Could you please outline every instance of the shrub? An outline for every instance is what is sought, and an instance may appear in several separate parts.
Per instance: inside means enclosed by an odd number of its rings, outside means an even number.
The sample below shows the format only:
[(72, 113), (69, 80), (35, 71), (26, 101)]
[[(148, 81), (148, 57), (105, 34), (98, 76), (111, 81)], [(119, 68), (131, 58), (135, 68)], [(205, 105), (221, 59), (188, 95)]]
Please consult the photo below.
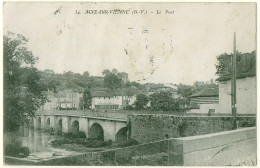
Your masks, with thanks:
[(86, 138), (86, 134), (85, 133), (81, 131), (76, 131), (78, 132), (69, 132), (64, 134), (64, 138)]
[(24, 158), (25, 157), (29, 156), (30, 152), (29, 148), (27, 147), (23, 147), (19, 150), (21, 151), (19, 152), (24, 154)]
[(19, 153), (19, 148), (21, 147), (19, 143), (14, 143), (16, 144), (6, 144), (4, 147), (4, 154), (8, 156), (12, 156), (17, 157)]
[(21, 157), (27, 157), (30, 153), (30, 151), (28, 147), (22, 147), (20, 143), (16, 143), (12, 144), (6, 144), (4, 147), (4, 153), (6, 156)]
[(86, 134), (82, 131), (79, 131), (76, 133), (76, 137), (79, 138), (86, 138)]
[(111, 140), (105, 141), (96, 140), (92, 139), (83, 139), (69, 138), (65, 138), (61, 140), (54, 140), (50, 143), (54, 146), (59, 146), (63, 144), (80, 144), (85, 146), (86, 147), (96, 148), (101, 147), (110, 146), (112, 145), (112, 141)]
[(69, 133), (64, 133), (64, 138), (73, 138), (73, 136), (74, 136), (72, 132), (67, 132)]
[(58, 130), (54, 133), (57, 135), (62, 135), (62, 130)]

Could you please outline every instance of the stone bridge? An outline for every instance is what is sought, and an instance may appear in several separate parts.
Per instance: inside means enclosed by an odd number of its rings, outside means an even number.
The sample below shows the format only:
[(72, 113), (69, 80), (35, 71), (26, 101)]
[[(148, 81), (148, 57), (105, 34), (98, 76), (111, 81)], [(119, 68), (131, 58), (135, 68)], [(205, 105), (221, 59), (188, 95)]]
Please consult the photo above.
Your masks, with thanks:
[(105, 140), (110, 140), (118, 142), (122, 141), (127, 139), (127, 120), (121, 119), (110, 118), (98, 117), (85, 116), (69, 115), (54, 115), (46, 114), (37, 115), (37, 113), (34, 119), (34, 128), (48, 130), (52, 128), (56, 131), (62, 131), (63, 133), (81, 131), (85, 132), (87, 138), (100, 139), (107, 141)]

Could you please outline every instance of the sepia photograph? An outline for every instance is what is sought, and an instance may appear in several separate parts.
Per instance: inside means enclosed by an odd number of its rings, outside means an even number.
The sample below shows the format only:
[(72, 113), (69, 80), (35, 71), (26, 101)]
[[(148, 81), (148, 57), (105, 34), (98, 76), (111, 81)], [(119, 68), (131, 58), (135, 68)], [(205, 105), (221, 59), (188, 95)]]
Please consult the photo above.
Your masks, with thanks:
[(6, 1), (2, 3), (3, 17), (3, 114), (3, 147), (2, 153), (4, 166), (156, 166), (257, 166), (257, 72), (257, 2), (108, 2), (66, 1), (62, 2), (46, 1), (30, 1), (18, 2)]

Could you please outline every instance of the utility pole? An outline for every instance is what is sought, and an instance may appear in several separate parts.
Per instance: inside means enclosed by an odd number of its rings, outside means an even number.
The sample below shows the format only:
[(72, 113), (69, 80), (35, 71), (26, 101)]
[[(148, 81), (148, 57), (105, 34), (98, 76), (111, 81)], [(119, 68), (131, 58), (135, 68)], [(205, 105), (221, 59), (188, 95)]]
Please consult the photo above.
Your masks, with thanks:
[(231, 69), (232, 67), (231, 83), (231, 97), (232, 111), (233, 119), (234, 129), (237, 129), (237, 111), (236, 107), (237, 109), (236, 100), (236, 33), (234, 33), (233, 46), (233, 52), (232, 61), (232, 65)]

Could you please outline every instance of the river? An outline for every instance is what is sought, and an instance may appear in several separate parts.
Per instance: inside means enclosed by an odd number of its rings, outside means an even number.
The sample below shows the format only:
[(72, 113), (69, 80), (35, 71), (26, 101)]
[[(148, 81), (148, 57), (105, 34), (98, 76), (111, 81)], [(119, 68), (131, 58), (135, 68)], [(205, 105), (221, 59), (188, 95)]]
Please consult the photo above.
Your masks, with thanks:
[(51, 136), (49, 132), (43, 132), (39, 130), (35, 130), (31, 128), (28, 128), (22, 127), (15, 133), (4, 133), (4, 144), (18, 142), (24, 147), (28, 147), (29, 151), (30, 149), (30, 155), (25, 159), (32, 160), (44, 160), (54, 158), (67, 156), (79, 154), (80, 153), (72, 151), (68, 151), (65, 149), (60, 149), (51, 147), (50, 142), (52, 140), (58, 139), (62, 137), (60, 136), (52, 135)]

